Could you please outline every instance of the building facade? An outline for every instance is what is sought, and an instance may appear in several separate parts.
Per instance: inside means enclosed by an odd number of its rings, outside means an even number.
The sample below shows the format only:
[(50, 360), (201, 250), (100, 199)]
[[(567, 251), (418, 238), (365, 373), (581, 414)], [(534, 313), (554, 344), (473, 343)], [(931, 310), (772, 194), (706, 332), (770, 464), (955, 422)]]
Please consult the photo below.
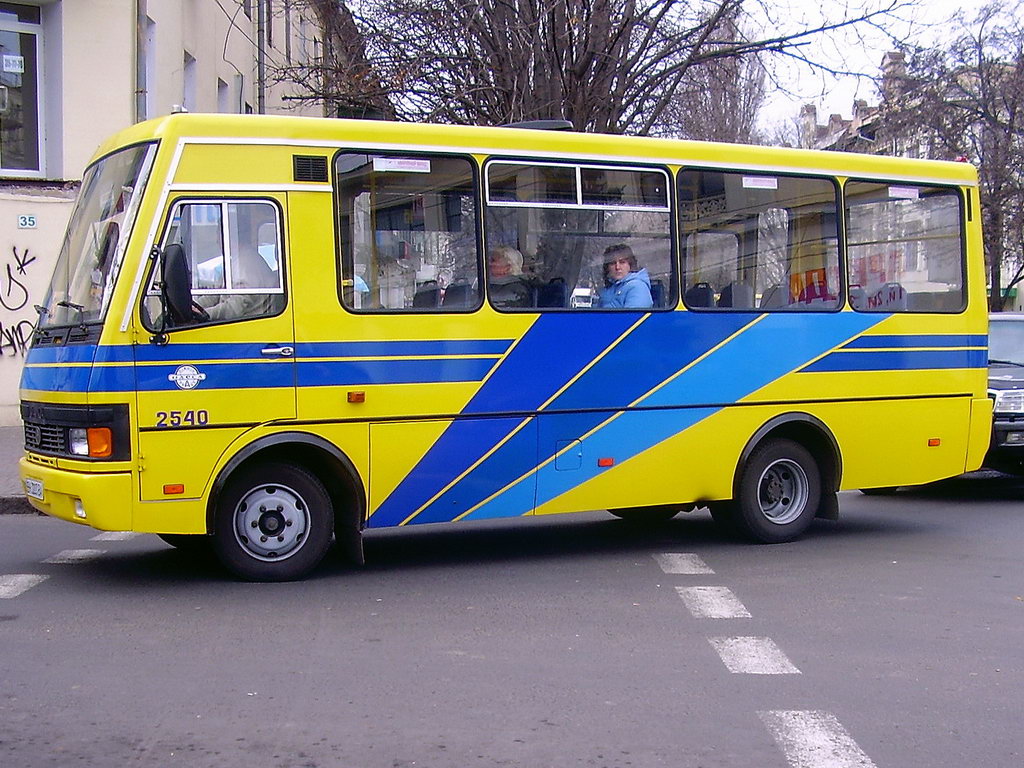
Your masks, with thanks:
[(136, 122), (181, 110), (194, 112), (323, 114), (322, 108), (290, 97), (289, 88), (269, 74), (290, 64), (315, 60), (321, 52), (315, 15), (297, 0), (24, 0), (0, 3), (0, 315), (0, 425), (17, 425), (21, 364), (36, 316), (33, 305), (42, 302), (85, 166), (105, 137)]

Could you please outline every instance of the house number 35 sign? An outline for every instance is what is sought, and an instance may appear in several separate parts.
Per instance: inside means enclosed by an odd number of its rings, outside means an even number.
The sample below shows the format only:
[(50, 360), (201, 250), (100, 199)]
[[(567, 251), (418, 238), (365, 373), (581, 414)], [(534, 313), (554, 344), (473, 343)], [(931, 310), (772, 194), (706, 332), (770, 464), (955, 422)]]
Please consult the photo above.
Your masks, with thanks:
[(37, 217), (34, 215), (19, 215), (17, 218), (17, 225), (18, 229), (33, 229), (37, 228)]

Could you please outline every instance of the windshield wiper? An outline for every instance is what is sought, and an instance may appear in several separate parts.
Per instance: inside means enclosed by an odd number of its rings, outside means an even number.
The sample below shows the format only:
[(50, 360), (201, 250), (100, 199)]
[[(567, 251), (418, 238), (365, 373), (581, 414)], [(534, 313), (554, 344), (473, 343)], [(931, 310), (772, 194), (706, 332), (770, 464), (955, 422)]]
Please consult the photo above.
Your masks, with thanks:
[(988, 362), (991, 366), (993, 364), (1020, 367), (1024, 367), (1024, 363), (1010, 360), (996, 359), (989, 358)]
[(33, 333), (37, 334), (43, 337), (49, 337), (49, 332), (41, 326), (44, 317), (50, 315), (49, 310), (45, 307), (37, 304), (32, 306), (36, 310), (38, 317), (33, 329)]
[(87, 333), (88, 329), (84, 319), (84, 314), (85, 306), (66, 300), (57, 301), (57, 305), (60, 306), (72, 309), (78, 312), (79, 328)]

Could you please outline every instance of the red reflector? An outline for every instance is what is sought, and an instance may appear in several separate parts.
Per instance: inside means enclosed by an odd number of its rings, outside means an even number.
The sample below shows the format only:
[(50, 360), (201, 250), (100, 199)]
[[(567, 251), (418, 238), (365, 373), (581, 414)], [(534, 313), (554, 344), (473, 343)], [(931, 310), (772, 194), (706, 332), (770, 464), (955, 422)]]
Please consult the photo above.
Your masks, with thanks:
[(599, 458), (597, 462), (599, 467), (609, 467), (613, 466), (615, 462), (614, 458), (608, 457)]
[(361, 391), (351, 391), (347, 393), (347, 401), (350, 403), (361, 403), (365, 402), (365, 392)]
[(939, 446), (941, 442), (939, 438), (932, 438), (928, 440), (928, 446), (931, 447), (935, 447)]
[(163, 486), (163, 493), (166, 495), (172, 495), (183, 494), (185, 489), (184, 484), (169, 484)]

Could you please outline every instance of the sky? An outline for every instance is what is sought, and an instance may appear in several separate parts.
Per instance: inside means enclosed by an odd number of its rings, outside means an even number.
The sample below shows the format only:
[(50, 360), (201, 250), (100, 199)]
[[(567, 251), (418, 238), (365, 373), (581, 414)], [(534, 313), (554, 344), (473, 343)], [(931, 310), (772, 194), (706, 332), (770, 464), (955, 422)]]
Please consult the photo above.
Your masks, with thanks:
[[(854, 99), (864, 99), (873, 105), (878, 99), (875, 84), (869, 79), (852, 76), (836, 77), (813, 71), (804, 64), (777, 62), (775, 66), (776, 77), (791, 93), (776, 92), (771, 94), (761, 120), (762, 128), (768, 129), (775, 123), (796, 118), (802, 104), (811, 103), (817, 106), (819, 123), (824, 123), (833, 112), (849, 119), (852, 115), (852, 107)], [(988, 4), (991, 0), (907, 0), (909, 6), (899, 13), (901, 20), (886, 23), (889, 31), (899, 39), (926, 44), (939, 42), (957, 28), (948, 22), (957, 11), (962, 11), (967, 19), (973, 19), (979, 9)], [(831, 39), (822, 40), (815, 45), (815, 55), (819, 60), (831, 62), (837, 70), (856, 71), (876, 76), (884, 53), (893, 49), (892, 42), (880, 31), (867, 29), (859, 34), (852, 32), (838, 32)], [(775, 7), (784, 6), (784, 14), (795, 23), (814, 20), (834, 11), (838, 4), (829, 0), (780, 0)], [(850, 0), (877, 4), (885, 0)]]

